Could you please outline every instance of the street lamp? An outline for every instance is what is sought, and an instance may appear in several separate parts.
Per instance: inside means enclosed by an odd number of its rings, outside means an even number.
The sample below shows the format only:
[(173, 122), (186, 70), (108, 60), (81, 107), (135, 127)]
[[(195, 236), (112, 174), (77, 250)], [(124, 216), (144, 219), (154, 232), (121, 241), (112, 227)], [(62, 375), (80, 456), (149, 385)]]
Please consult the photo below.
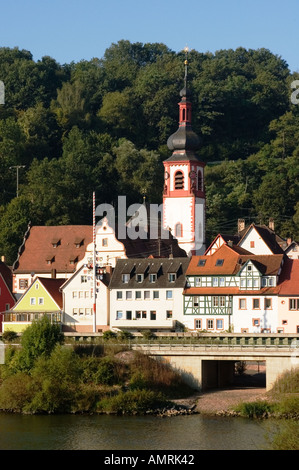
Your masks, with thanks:
[(18, 198), (19, 184), (19, 169), (24, 168), (25, 168), (25, 165), (18, 165), (14, 166), (10, 166), (9, 169), (16, 169), (17, 175), (17, 196)]

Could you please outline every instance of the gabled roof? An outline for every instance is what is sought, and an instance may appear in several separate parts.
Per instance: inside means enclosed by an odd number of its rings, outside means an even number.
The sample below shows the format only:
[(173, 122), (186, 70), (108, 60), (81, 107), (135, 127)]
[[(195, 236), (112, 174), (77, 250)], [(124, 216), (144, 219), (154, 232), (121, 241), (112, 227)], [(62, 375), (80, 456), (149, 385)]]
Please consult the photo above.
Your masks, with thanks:
[(299, 260), (294, 260), (287, 258), (285, 261), (280, 277), (279, 284), (280, 289), (278, 294), (281, 296), (295, 296), (299, 297)]
[(239, 245), (243, 244), (242, 243), (242, 242), (251, 230), (255, 229), (260, 236), (271, 251), (274, 254), (280, 254), (284, 253), (284, 252), (277, 240), (281, 240), (281, 238), (276, 235), (275, 232), (265, 225), (261, 225), (251, 224), (251, 225), (239, 233), (241, 239), (240, 240), (238, 244)]
[(0, 261), (0, 273), (2, 276), (10, 292), (12, 292), (12, 274), (11, 270), (4, 262)]
[[(171, 288), (180, 287), (184, 287), (185, 283), (185, 275), (187, 267), (189, 263), (189, 258), (182, 258), (169, 259), (165, 258), (137, 259), (118, 259), (109, 286), (110, 289), (121, 288), (129, 289), (132, 288), (154, 288), (154, 289), (167, 287)], [(122, 273), (130, 273), (130, 279), (128, 283), (122, 283)], [(149, 272), (153, 274), (157, 274), (157, 279), (155, 283), (149, 283)], [(140, 273), (144, 273), (144, 278), (143, 282), (137, 282), (136, 277), (136, 272)], [(176, 280), (173, 282), (169, 282), (168, 273), (176, 273)]]
[[(17, 259), (13, 266), (13, 271), (15, 274), (22, 273), (50, 273), (53, 269), (60, 273), (67, 273), (74, 272), (78, 261), (84, 258), (87, 245), (92, 242), (93, 233), (92, 226), (74, 225), (66, 226), (35, 226), (31, 227), (27, 234)], [(77, 244), (78, 239), (82, 240), (80, 246)], [(70, 261), (75, 261), (74, 265)]]
[(18, 299), (17, 303), (13, 306), (11, 310), (14, 310), (24, 298), (37, 282), (40, 282), (53, 300), (57, 305), (59, 309), (63, 309), (63, 298), (61, 293), (60, 288), (64, 283), (66, 279), (60, 278), (52, 278), (36, 277), (33, 282), (22, 296)]
[[(197, 256), (192, 257), (186, 273), (188, 275), (237, 275), (243, 265), (250, 260), (253, 262), (262, 275), (277, 275), (281, 267), (284, 256), (283, 254), (279, 255), (257, 255), (249, 254), (244, 250), (247, 254), (241, 254), (236, 250), (234, 248), (227, 245), (222, 245), (218, 250), (211, 255)], [(221, 264), (216, 260), (224, 260)]]

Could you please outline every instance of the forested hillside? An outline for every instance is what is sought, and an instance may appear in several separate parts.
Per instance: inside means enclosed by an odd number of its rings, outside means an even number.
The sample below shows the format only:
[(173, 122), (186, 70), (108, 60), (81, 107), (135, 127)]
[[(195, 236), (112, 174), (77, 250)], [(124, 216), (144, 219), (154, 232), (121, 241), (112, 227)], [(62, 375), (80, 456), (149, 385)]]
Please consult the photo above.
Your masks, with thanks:
[[(19, 49), (0, 48), (0, 79), (5, 83), (5, 104), (0, 106), (0, 254), (5, 255), (9, 263), (13, 263), (29, 221), (34, 225), (73, 224), (92, 224), (92, 192), (96, 192), (96, 203), (116, 203), (118, 195), (127, 195), (127, 204), (141, 202), (145, 192), (148, 202), (162, 203), (163, 161), (170, 153), (166, 145), (167, 139), (178, 128), (178, 104), (184, 76), (184, 53), (175, 53), (162, 44), (140, 44), (122, 40), (108, 48), (102, 58), (61, 65), (48, 56), (34, 62), (31, 52)], [(236, 231), (238, 218), (264, 223), (273, 216), (278, 234), (299, 239), (299, 106), (291, 103), (291, 84), (299, 74), (291, 74), (285, 61), (266, 49), (250, 50), (240, 48), (236, 50), (222, 50), (215, 53), (203, 53), (193, 50), (189, 52), (188, 82), (192, 92), (193, 128), (201, 139), (200, 157), (206, 162), (207, 224), (208, 240), (219, 232)], [(17, 198), (17, 165), (25, 166), (19, 169), (19, 193)]]

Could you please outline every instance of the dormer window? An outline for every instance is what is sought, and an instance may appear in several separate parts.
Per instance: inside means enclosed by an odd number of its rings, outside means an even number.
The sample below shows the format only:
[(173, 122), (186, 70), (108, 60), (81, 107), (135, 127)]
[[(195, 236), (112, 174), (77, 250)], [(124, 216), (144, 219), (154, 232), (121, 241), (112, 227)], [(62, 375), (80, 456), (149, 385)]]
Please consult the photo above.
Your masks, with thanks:
[(157, 279), (157, 274), (149, 274), (149, 282), (151, 283), (155, 283)]
[(142, 274), (136, 274), (136, 282), (138, 283), (142, 283), (144, 279), (144, 275)]
[(169, 272), (168, 277), (169, 282), (175, 282), (176, 278), (176, 274), (174, 273), (170, 273)]
[(216, 266), (222, 266), (224, 262), (224, 259), (217, 259), (216, 262)]
[(198, 261), (198, 266), (205, 266), (206, 260), (204, 259), (202, 259)]
[(76, 238), (74, 243), (76, 248), (80, 248), (83, 244), (84, 243), (84, 239), (78, 238)]
[(128, 274), (122, 274), (122, 283), (128, 283), (130, 279), (130, 275)]
[(55, 257), (52, 255), (50, 255), (46, 257), (46, 262), (49, 266), (50, 265), (55, 261)]
[(61, 240), (57, 238), (53, 239), (52, 239), (51, 243), (53, 247), (53, 248), (57, 248), (61, 243)]

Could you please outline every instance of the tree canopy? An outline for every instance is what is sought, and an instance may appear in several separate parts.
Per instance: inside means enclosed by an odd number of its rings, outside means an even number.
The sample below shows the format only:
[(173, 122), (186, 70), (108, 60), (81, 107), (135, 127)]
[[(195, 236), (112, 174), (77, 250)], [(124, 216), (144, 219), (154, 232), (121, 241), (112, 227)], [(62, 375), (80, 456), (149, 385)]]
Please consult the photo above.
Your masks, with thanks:
[[(184, 77), (184, 52), (177, 53), (160, 43), (132, 43), (123, 39), (108, 48), (102, 58), (61, 65), (49, 56), (35, 62), (30, 51), (0, 47), (0, 79), (5, 83), (5, 104), (0, 106), (0, 253), (6, 256), (9, 263), (13, 263), (29, 220), (33, 224), (90, 224), (92, 220), (92, 191), (96, 192), (97, 203), (115, 203), (118, 195), (126, 195), (130, 203), (142, 202), (143, 194), (152, 203), (162, 203), (163, 177), (163, 160), (170, 155), (166, 145), (167, 139), (178, 128), (178, 105)], [(299, 107), (291, 103), (291, 83), (299, 77), (298, 73), (291, 74), (285, 60), (266, 49), (220, 50), (214, 53), (189, 52), (188, 85), (192, 93), (192, 127), (202, 140), (198, 155), (206, 162), (207, 236), (209, 240), (218, 233), (235, 230), (239, 216), (249, 221), (265, 222), (273, 216), (277, 230), (284, 237), (299, 238), (299, 157)], [(16, 192), (16, 166), (21, 166), (18, 183), (19, 197)]]

